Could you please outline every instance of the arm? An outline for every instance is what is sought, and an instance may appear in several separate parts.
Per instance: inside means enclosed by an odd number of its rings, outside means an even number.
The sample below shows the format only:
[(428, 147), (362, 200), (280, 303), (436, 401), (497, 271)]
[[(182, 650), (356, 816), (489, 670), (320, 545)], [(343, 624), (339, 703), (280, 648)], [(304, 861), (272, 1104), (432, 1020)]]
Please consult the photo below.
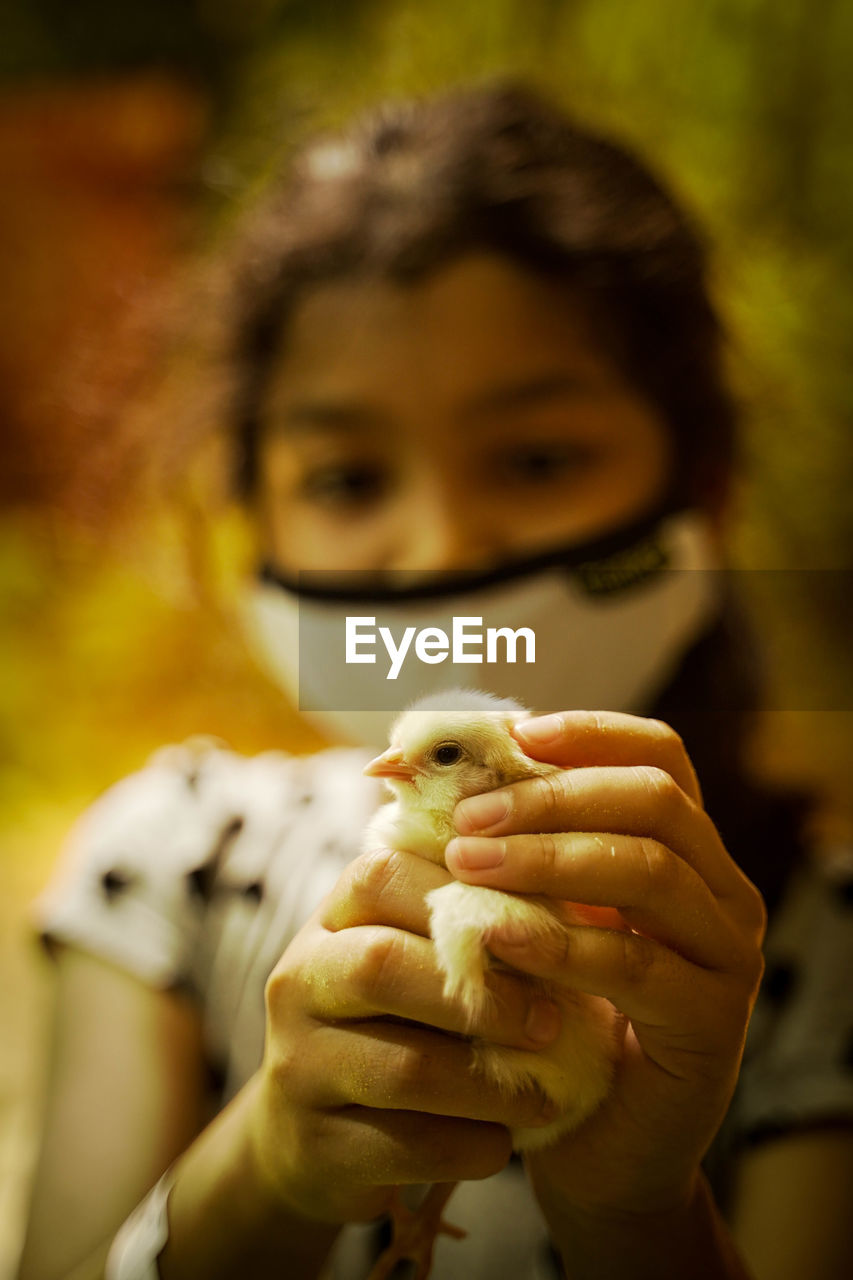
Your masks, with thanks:
[(289, 1218), (254, 1175), (243, 1119), (252, 1095), (250, 1087), (196, 1139), (203, 1123), (205, 1102), (201, 1033), (197, 1012), (183, 997), (151, 988), (120, 970), (76, 949), (61, 947), (57, 954), (57, 984), (50, 1069), (43, 1136), (18, 1280), (101, 1280), (115, 1232), (166, 1168), (182, 1153), (170, 1202), (171, 1238), (162, 1268), (165, 1276), (281, 1276), (282, 1257), (288, 1257), (294, 1274), (316, 1275), (335, 1233)]
[[(760, 896), (730, 858), (703, 808), (694, 772), (678, 736), (658, 722), (618, 714), (573, 712), (546, 718), (550, 736), (535, 742), (519, 724), (516, 736), (536, 757), (564, 766), (560, 772), (502, 789), (501, 816), (494, 795), (461, 802), (455, 822), (463, 837), (447, 846), (448, 867), (463, 880), (510, 890), (545, 894), (578, 904), (589, 923), (570, 927), (559, 947), (497, 929), (487, 942), (492, 952), (518, 969), (610, 1000), (623, 1017), (621, 1048), (612, 1091), (596, 1114), (553, 1146), (529, 1154), (525, 1164), (571, 1277), (621, 1275), (629, 1262), (636, 1278), (675, 1274), (730, 1280), (746, 1275), (700, 1174), (700, 1163), (727, 1110), (738, 1074), (746, 1028), (761, 975), (764, 911)], [(476, 813), (486, 799), (495, 813)]]
[(849, 1209), (853, 1180), (853, 1129), (848, 1125), (836, 1129), (821, 1128), (788, 1134), (765, 1142), (743, 1155), (740, 1162), (733, 1215), (733, 1233), (758, 1280), (797, 1280), (806, 1275), (813, 1280), (833, 1280), (847, 1273), (853, 1253), (853, 1226)]
[(29, 1220), (19, 1273), (20, 1280), (59, 1280), (80, 1264), (82, 1274), (98, 1274), (97, 1264), (81, 1261), (97, 1251), (105, 1257), (104, 1243), (201, 1126), (204, 1099), (200, 1028), (197, 1014), (187, 1000), (173, 993), (154, 990), (119, 969), (75, 949), (60, 947), (57, 952), (56, 994), (42, 1145), (33, 1187)]

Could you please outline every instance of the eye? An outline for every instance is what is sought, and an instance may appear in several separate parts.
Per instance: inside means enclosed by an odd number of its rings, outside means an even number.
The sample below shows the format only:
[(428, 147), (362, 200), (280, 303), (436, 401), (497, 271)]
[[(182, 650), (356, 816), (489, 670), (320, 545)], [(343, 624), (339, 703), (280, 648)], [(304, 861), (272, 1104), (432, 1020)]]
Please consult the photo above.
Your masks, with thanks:
[(359, 507), (377, 500), (382, 496), (388, 486), (388, 477), (380, 466), (367, 463), (334, 463), (313, 468), (304, 475), (301, 484), (302, 495), (311, 502), (325, 507)]
[(434, 750), (433, 757), (436, 762), (444, 766), (448, 766), (457, 762), (462, 758), (463, 752), (460, 746), (454, 743), (446, 743), (439, 746)]
[(588, 466), (594, 458), (593, 451), (582, 444), (544, 441), (540, 443), (533, 442), (508, 450), (498, 462), (498, 466), (508, 480), (534, 486), (547, 484)]

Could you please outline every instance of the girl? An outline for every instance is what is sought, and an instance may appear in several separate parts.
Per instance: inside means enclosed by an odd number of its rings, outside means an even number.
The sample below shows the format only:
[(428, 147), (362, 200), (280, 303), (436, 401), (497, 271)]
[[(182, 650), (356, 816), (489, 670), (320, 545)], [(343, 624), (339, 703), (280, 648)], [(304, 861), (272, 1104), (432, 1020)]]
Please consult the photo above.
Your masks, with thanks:
[[(57, 961), (59, 992), (50, 1097), (20, 1280), (366, 1275), (383, 1244), (381, 1218), (397, 1185), (462, 1180), (450, 1215), (470, 1236), (438, 1243), (437, 1276), (710, 1276), (747, 1275), (720, 1210), (725, 1209), (758, 1276), (837, 1276), (846, 1240), (841, 1190), (852, 1159), (847, 1134), (818, 1127), (852, 1114), (853, 1096), (834, 1038), (846, 1015), (828, 997), (841, 909), (829, 880), (791, 881), (800, 846), (794, 804), (766, 794), (747, 777), (741, 754), (755, 691), (735, 608), (719, 576), (718, 534), (734, 448), (734, 409), (721, 372), (721, 329), (705, 289), (703, 248), (667, 193), (628, 155), (521, 88), (487, 87), (382, 111), (345, 136), (309, 145), (248, 231), (234, 269), (232, 417), (240, 491), (256, 523), (261, 569), (245, 608), (256, 643), (287, 693), (295, 697), (294, 602), (320, 630), (303, 629), (298, 658), (303, 700), (333, 742), (362, 743), (304, 758), (239, 758), (221, 748), (171, 748), (103, 797), (83, 819), (40, 914)], [(360, 771), (389, 718), (362, 694), (342, 696), (322, 643), (326, 624), (386, 606), (427, 626), (436, 599), (455, 616), (537, 611), (535, 668), (512, 667), (510, 692), (545, 712), (518, 730), (525, 751), (564, 769), (460, 804), (446, 870), (406, 854), (358, 855), (360, 833), (380, 797)], [(469, 1072), (465, 1017), (443, 995), (428, 936), (424, 895), (451, 877), (584, 903), (600, 911), (562, 956), (496, 936), (492, 950), (522, 972), (560, 978), (612, 1002), (624, 1020), (611, 1096), (581, 1129), (521, 1163), (511, 1157), (507, 1127), (548, 1120), (536, 1095), (502, 1096)], [(528, 999), (511, 974), (494, 974), (495, 1001), (476, 1034), (533, 1051), (557, 1035), (557, 1009)], [(737, 1089), (746, 1032), (759, 984), (767, 907), (784, 927), (775, 946), (808, 972), (764, 1009)], [(793, 909), (827, 941), (821, 954), (783, 932)], [(774, 1131), (775, 1143), (747, 1151), (746, 1141)], [(798, 1212), (785, 1208), (797, 1178)], [(444, 667), (418, 672), (441, 683)]]

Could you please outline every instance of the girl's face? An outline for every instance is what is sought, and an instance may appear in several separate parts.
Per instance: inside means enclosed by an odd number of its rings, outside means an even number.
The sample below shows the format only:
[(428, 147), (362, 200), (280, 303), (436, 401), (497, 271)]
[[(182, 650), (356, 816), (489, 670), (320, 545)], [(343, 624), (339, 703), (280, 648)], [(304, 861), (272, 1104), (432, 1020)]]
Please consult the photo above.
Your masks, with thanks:
[(319, 286), (299, 304), (287, 328), (286, 345), (263, 408), (258, 511), (265, 553), (285, 573), (302, 569), (430, 571), (485, 568), (549, 546), (599, 535), (648, 511), (664, 496), (672, 462), (670, 437), (658, 413), (624, 378), (592, 336), (581, 308), (559, 287), (494, 254), (466, 256), (412, 285), (346, 280)]

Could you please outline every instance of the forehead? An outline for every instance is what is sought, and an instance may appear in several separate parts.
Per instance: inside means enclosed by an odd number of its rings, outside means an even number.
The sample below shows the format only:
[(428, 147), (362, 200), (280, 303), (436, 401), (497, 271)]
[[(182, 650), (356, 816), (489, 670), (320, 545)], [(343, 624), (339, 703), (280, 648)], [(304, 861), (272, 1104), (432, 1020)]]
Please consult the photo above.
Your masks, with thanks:
[(622, 382), (614, 362), (595, 340), (581, 302), (561, 285), (533, 274), (497, 255), (471, 254), (414, 283), (400, 284), (385, 280), (348, 279), (320, 285), (307, 294), (292, 314), (266, 402), (266, 417), (284, 419), (293, 406), (307, 403), (384, 404), (404, 412), (415, 396), (473, 413), (501, 407), (502, 391), (510, 408), (513, 388), (533, 383), (558, 384), (567, 396)]

